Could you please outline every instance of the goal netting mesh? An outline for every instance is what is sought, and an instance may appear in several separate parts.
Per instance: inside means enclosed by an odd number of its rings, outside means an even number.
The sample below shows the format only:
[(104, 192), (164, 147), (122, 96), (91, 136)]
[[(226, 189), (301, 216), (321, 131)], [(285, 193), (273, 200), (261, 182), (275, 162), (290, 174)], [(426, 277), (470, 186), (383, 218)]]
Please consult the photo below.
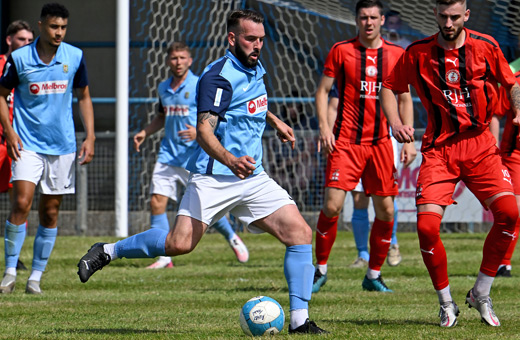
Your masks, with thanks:
[[(267, 70), (266, 83), (270, 100), (268, 108), (293, 127), (297, 140), (296, 149), (292, 150), (278, 141), (271, 129), (264, 134), (264, 162), (267, 172), (291, 194), (303, 214), (313, 223), (322, 206), (325, 159), (317, 152), (316, 143), (318, 133), (313, 97), (323, 69), (323, 63), (331, 46), (336, 42), (356, 36), (354, 8), (356, 1), (338, 0), (317, 1), (313, 0), (270, 0), (254, 1), (232, 0), (132, 0), (131, 17), (130, 96), (134, 99), (129, 116), (131, 136), (136, 133), (152, 120), (157, 111), (157, 85), (169, 76), (164, 60), (167, 46), (174, 41), (183, 40), (191, 47), (194, 61), (191, 70), (199, 75), (206, 65), (224, 54), (226, 47), (226, 18), (231, 10), (239, 8), (252, 8), (265, 15), (266, 38), (261, 60)], [(130, 232), (136, 232), (148, 228), (149, 222), (150, 181), (162, 134), (158, 133), (146, 141), (140, 153), (130, 150), (129, 184)], [(520, 24), (520, 1), (470, 1), (471, 17), (467, 27), (495, 36), (505, 50), (515, 53)], [(400, 12), (404, 24), (399, 33), (412, 41), (437, 32), (437, 27), (432, 14), (434, 1), (383, 1), (386, 8)], [(399, 169), (400, 196), (398, 202), (401, 222), (415, 222), (414, 192), (417, 164), (409, 169)], [(460, 194), (459, 202), (468, 200), (468, 214), (482, 215), (481, 206)], [(424, 127), (425, 113), (420, 103), (415, 103), (416, 128)], [(454, 214), (453, 221), (465, 220), (458, 215)]]

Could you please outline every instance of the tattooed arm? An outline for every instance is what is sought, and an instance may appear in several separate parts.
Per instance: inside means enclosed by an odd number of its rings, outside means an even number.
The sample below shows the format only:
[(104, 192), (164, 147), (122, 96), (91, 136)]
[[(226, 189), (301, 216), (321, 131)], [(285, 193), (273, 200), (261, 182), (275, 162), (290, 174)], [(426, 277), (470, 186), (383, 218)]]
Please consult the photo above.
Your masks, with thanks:
[(198, 143), (208, 155), (228, 167), (235, 175), (241, 179), (244, 179), (252, 174), (256, 167), (254, 158), (246, 155), (238, 158), (224, 148), (215, 135), (215, 130), (219, 119), (218, 115), (208, 112), (202, 112), (198, 114), (197, 129), (197, 135), (196, 139)]
[(516, 82), (511, 89), (510, 95), (511, 97), (511, 107), (514, 113), (513, 124), (518, 125), (516, 126), (520, 125), (520, 85)]

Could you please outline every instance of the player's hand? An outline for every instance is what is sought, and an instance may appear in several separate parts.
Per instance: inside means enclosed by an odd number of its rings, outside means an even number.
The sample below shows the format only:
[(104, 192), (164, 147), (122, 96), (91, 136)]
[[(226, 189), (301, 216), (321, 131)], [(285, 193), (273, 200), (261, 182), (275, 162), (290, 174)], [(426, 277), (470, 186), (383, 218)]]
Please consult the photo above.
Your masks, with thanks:
[(404, 167), (408, 167), (415, 159), (417, 155), (417, 151), (414, 143), (404, 143), (401, 152), (400, 160)]
[(94, 143), (95, 139), (93, 138), (87, 138), (82, 144), (78, 158), (80, 160), (79, 164), (82, 165), (90, 163), (94, 156)]
[(188, 128), (186, 130), (182, 130), (178, 132), (178, 136), (185, 142), (189, 142), (195, 140), (196, 138), (196, 129), (194, 126), (187, 124), (184, 125)]
[(519, 111), (515, 118), (513, 118), (512, 123), (517, 126), (520, 126), (520, 113)]
[(325, 129), (320, 129), (320, 133), (317, 148), (318, 146), (318, 152), (322, 151), (327, 155), (331, 153), (335, 148), (335, 138), (332, 132), (332, 131)]
[(410, 126), (406, 125), (395, 125), (397, 126), (392, 126), (392, 133), (395, 139), (400, 143), (410, 143), (414, 142), (414, 128)]
[(23, 144), (21, 138), (13, 131), (14, 132), (7, 134), (6, 132), (6, 147), (8, 156), (13, 160), (17, 161), (20, 157), (21, 156), (21, 152), (23, 149)]
[(295, 145), (295, 138), (294, 136), (293, 129), (284, 123), (285, 126), (280, 129), (279, 128), (277, 132), (277, 136), (281, 141), (283, 143), (289, 142), (291, 143), (291, 147), (294, 151)]
[(238, 177), (241, 179), (244, 179), (253, 174), (253, 173), (256, 168), (254, 164), (256, 163), (255, 159), (252, 157), (246, 155), (235, 159), (231, 164), (229, 167), (232, 172)]
[(146, 138), (146, 133), (144, 129), (143, 129), (135, 135), (133, 139), (134, 143), (134, 147), (137, 152), (140, 152), (140, 146), (144, 141)]

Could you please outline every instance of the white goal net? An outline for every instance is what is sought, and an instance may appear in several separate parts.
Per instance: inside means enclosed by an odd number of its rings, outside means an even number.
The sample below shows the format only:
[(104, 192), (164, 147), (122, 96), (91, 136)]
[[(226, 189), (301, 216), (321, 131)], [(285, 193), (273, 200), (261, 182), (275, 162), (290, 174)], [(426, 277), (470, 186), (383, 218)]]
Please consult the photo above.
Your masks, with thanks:
[[(169, 75), (163, 61), (167, 46), (174, 41), (183, 40), (191, 47), (194, 60), (192, 71), (199, 75), (206, 65), (224, 54), (226, 47), (226, 18), (230, 11), (237, 8), (252, 8), (265, 15), (266, 38), (261, 60), (267, 70), (266, 83), (272, 111), (293, 127), (298, 141), (294, 151), (279, 142), (268, 129), (264, 137), (264, 160), (267, 172), (290, 193), (303, 213), (313, 222), (313, 217), (321, 210), (325, 159), (316, 151), (317, 125), (313, 98), (329, 48), (336, 42), (356, 36), (354, 15), (355, 1), (339, 0), (318, 1), (312, 0), (266, 0), (260, 1), (218, 0), (132, 0), (131, 15), (131, 64), (130, 97), (148, 99), (131, 106), (130, 123), (131, 134), (136, 133), (152, 120), (157, 111), (157, 85)], [(149, 218), (149, 185), (161, 134), (157, 134), (146, 143), (139, 154), (131, 150), (130, 155), (130, 231), (134, 232), (148, 228)], [(492, 35), (515, 54), (516, 46), (510, 46), (519, 32), (519, 1), (470, 1), (469, 6), (472, 12), (468, 27)], [(399, 33), (413, 41), (438, 31), (432, 15), (434, 1), (404, 1), (383, 1), (386, 9), (399, 11), (404, 25)], [(400, 189), (402, 194), (398, 199), (399, 208), (404, 213), (399, 217), (399, 222), (415, 222), (413, 195), (417, 164), (412, 169), (400, 170)], [(453, 220), (463, 222), (482, 221), (481, 205), (470, 200), (467, 209), (458, 209), (460, 216), (454, 216)], [(417, 129), (424, 127), (425, 117), (422, 108), (418, 102), (415, 106)]]

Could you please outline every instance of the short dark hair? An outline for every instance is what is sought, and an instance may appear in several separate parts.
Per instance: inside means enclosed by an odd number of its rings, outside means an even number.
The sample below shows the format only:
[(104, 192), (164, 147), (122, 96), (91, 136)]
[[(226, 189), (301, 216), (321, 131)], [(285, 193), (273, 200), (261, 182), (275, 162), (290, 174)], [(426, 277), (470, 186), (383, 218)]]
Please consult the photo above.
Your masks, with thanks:
[(21, 20), (16, 20), (11, 23), (7, 28), (6, 33), (7, 36), (12, 36), (18, 33), (19, 31), (26, 30), (30, 32), (33, 32), (28, 22)]
[(168, 47), (167, 52), (168, 55), (172, 53), (174, 51), (187, 51), (190, 55), (191, 57), (191, 51), (189, 47), (186, 43), (182, 42), (174, 42)]
[(365, 8), (378, 7), (379, 9), (380, 15), (383, 15), (384, 11), (383, 5), (380, 0), (359, 0), (356, 4), (355, 13), (356, 11), (356, 17), (358, 16), (360, 9)]
[(53, 17), (57, 17), (61, 18), (66, 19), (69, 17), (69, 12), (65, 6), (61, 4), (57, 3), (48, 3), (43, 5), (40, 16), (41, 21), (42, 20), (44, 19), (48, 16)]
[(451, 5), (456, 3), (460, 3), (462, 4), (466, 3), (466, 0), (436, 0), (436, 5)]
[(241, 18), (245, 20), (250, 20), (256, 23), (262, 23), (263, 25), (264, 20), (264, 16), (260, 13), (253, 10), (245, 9), (233, 10), (228, 17), (227, 22), (227, 31), (230, 32), (236, 30), (239, 26)]

